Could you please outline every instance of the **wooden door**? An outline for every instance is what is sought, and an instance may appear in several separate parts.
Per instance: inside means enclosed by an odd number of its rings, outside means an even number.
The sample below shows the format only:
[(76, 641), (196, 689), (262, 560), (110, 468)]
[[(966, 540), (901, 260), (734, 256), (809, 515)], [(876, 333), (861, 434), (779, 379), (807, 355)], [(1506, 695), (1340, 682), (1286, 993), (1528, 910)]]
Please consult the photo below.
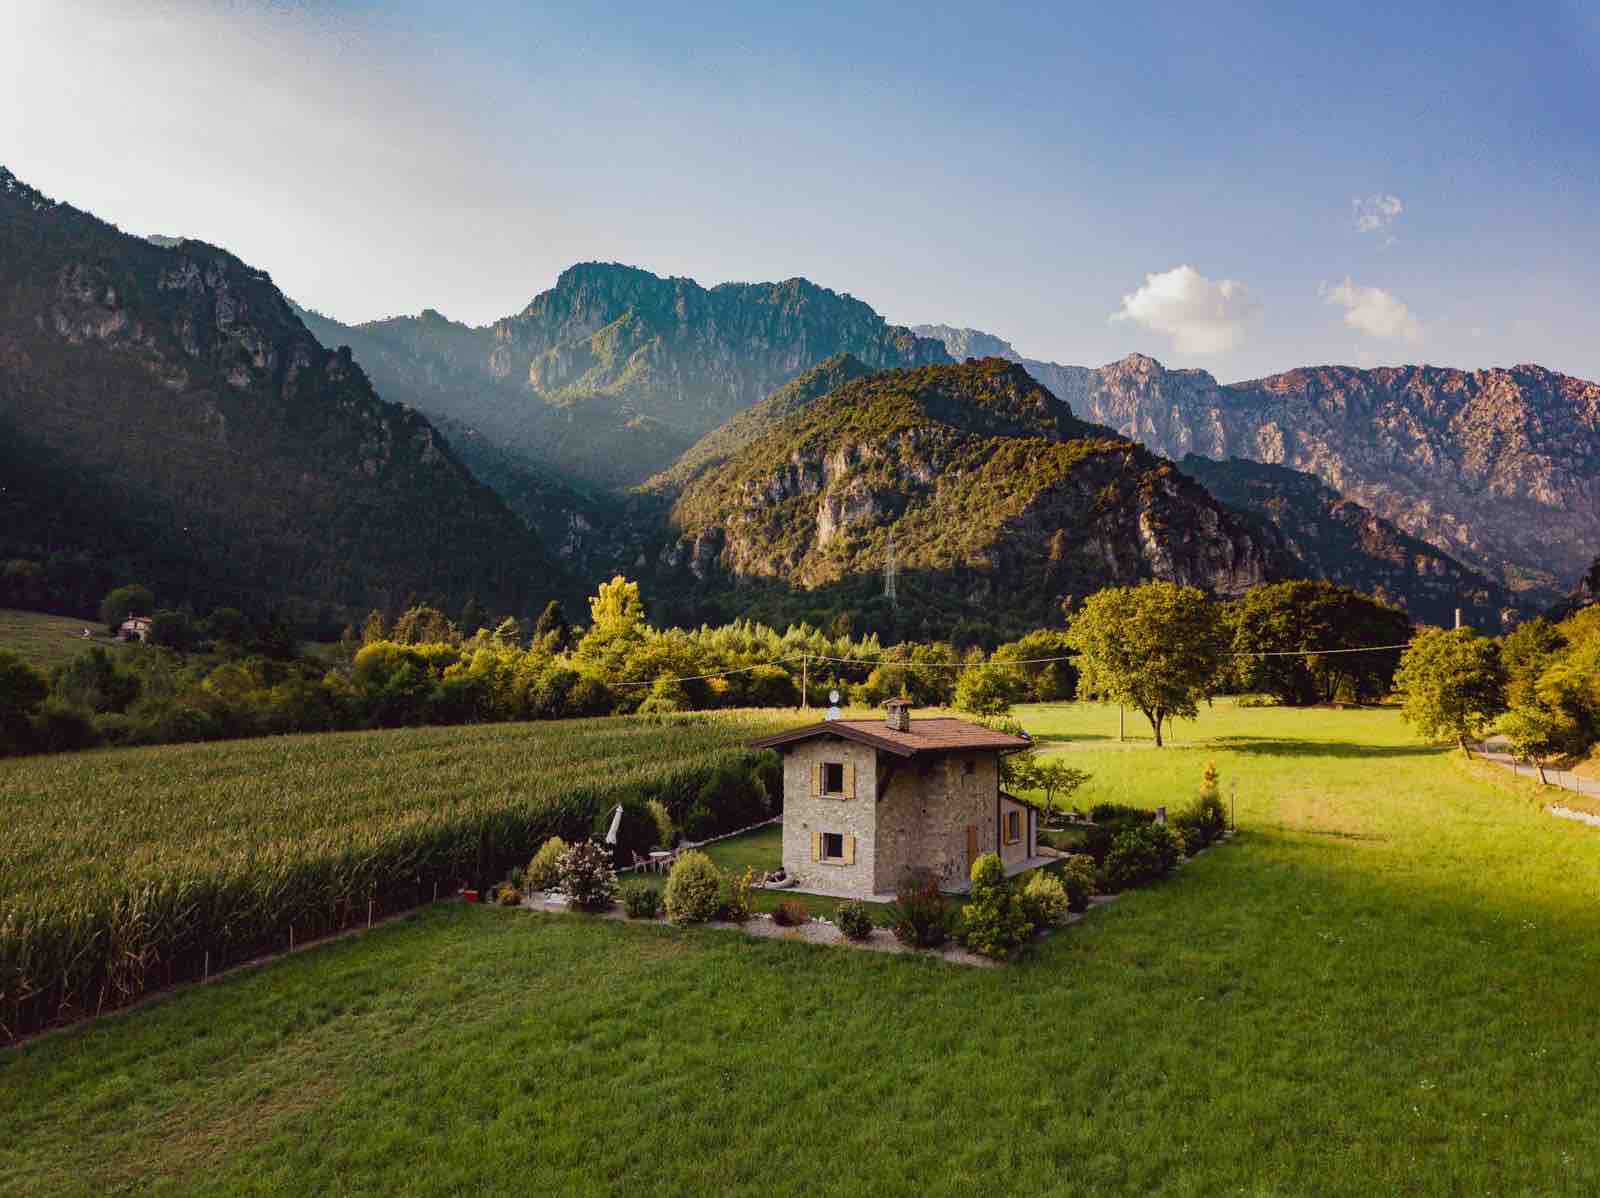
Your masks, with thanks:
[(967, 872), (970, 877), (972, 867), (979, 855), (978, 842), (978, 829), (976, 825), (968, 825), (966, 829), (967, 867)]

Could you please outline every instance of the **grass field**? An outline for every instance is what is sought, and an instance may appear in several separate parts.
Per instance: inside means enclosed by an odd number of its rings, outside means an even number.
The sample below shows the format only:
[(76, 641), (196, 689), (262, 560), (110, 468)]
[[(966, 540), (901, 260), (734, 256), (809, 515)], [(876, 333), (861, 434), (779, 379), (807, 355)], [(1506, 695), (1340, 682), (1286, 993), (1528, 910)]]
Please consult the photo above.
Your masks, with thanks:
[(1040, 943), (1017, 965), (991, 970), (743, 937), (454, 905), (0, 1055), (0, 1194), (562, 1193), (1467, 1195), (1600, 1193), (1593, 1106), (1600, 1095), (1600, 832), (1543, 815), (1532, 785), (1409, 741), (1394, 711), (1305, 712), (1220, 706), (1177, 730), (1184, 748), (1118, 747), (1115, 710), (1060, 707), (1025, 710), (1025, 722), (1094, 776), (1077, 801), (1185, 802), (1208, 758), (1237, 789), (1238, 838)]
[[(97, 623), (34, 612), (0, 609), (0, 650), (13, 652), (39, 669), (47, 672), (70, 661), (83, 653), (90, 644), (97, 644), (121, 653), (136, 652), (139, 647), (123, 645), (104, 635), (104, 627)], [(92, 642), (81, 639), (81, 632), (87, 625), (97, 634)]]

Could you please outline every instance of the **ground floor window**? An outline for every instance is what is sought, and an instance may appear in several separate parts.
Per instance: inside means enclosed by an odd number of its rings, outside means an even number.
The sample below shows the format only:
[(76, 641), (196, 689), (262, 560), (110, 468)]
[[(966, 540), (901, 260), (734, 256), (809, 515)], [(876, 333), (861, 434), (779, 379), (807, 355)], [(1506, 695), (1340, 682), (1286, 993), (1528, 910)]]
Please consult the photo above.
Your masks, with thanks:
[(1006, 813), (1005, 818), (1005, 843), (1010, 844), (1018, 843), (1022, 838), (1021, 822), (1022, 816), (1021, 812), (1013, 810)]
[(831, 833), (823, 833), (821, 839), (822, 850), (821, 855), (825, 860), (843, 860), (845, 853), (843, 834)]

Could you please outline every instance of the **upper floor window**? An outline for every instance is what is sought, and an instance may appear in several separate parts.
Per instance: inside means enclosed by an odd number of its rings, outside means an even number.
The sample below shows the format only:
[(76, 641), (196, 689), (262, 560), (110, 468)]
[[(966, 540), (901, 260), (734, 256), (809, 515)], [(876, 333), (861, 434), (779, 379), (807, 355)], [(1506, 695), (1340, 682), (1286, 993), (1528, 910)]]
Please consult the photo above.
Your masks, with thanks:
[(823, 794), (838, 795), (845, 793), (845, 764), (836, 762), (825, 762), (823, 766)]

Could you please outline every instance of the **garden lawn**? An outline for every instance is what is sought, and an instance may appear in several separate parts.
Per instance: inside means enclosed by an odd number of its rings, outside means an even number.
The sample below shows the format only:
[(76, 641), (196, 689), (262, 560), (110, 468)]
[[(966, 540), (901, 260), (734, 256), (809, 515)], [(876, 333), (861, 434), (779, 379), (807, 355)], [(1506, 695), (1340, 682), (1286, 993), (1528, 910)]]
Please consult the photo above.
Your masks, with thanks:
[(1410, 741), (1395, 712), (1215, 708), (1177, 732), (1192, 748), (1116, 747), (1116, 709), (1035, 708), (1019, 714), (1095, 777), (1074, 800), (1179, 805), (1192, 795), (1204, 761), (1216, 760), (1226, 801), (1236, 781), (1239, 838), (1037, 943), (1017, 965), (989, 970), (774, 940), (455, 904), (0, 1055), (0, 1194), (562, 1193), (1467, 1195), (1600, 1193), (1593, 1106), (1600, 1095), (1600, 830), (1545, 816), (1531, 784)]

